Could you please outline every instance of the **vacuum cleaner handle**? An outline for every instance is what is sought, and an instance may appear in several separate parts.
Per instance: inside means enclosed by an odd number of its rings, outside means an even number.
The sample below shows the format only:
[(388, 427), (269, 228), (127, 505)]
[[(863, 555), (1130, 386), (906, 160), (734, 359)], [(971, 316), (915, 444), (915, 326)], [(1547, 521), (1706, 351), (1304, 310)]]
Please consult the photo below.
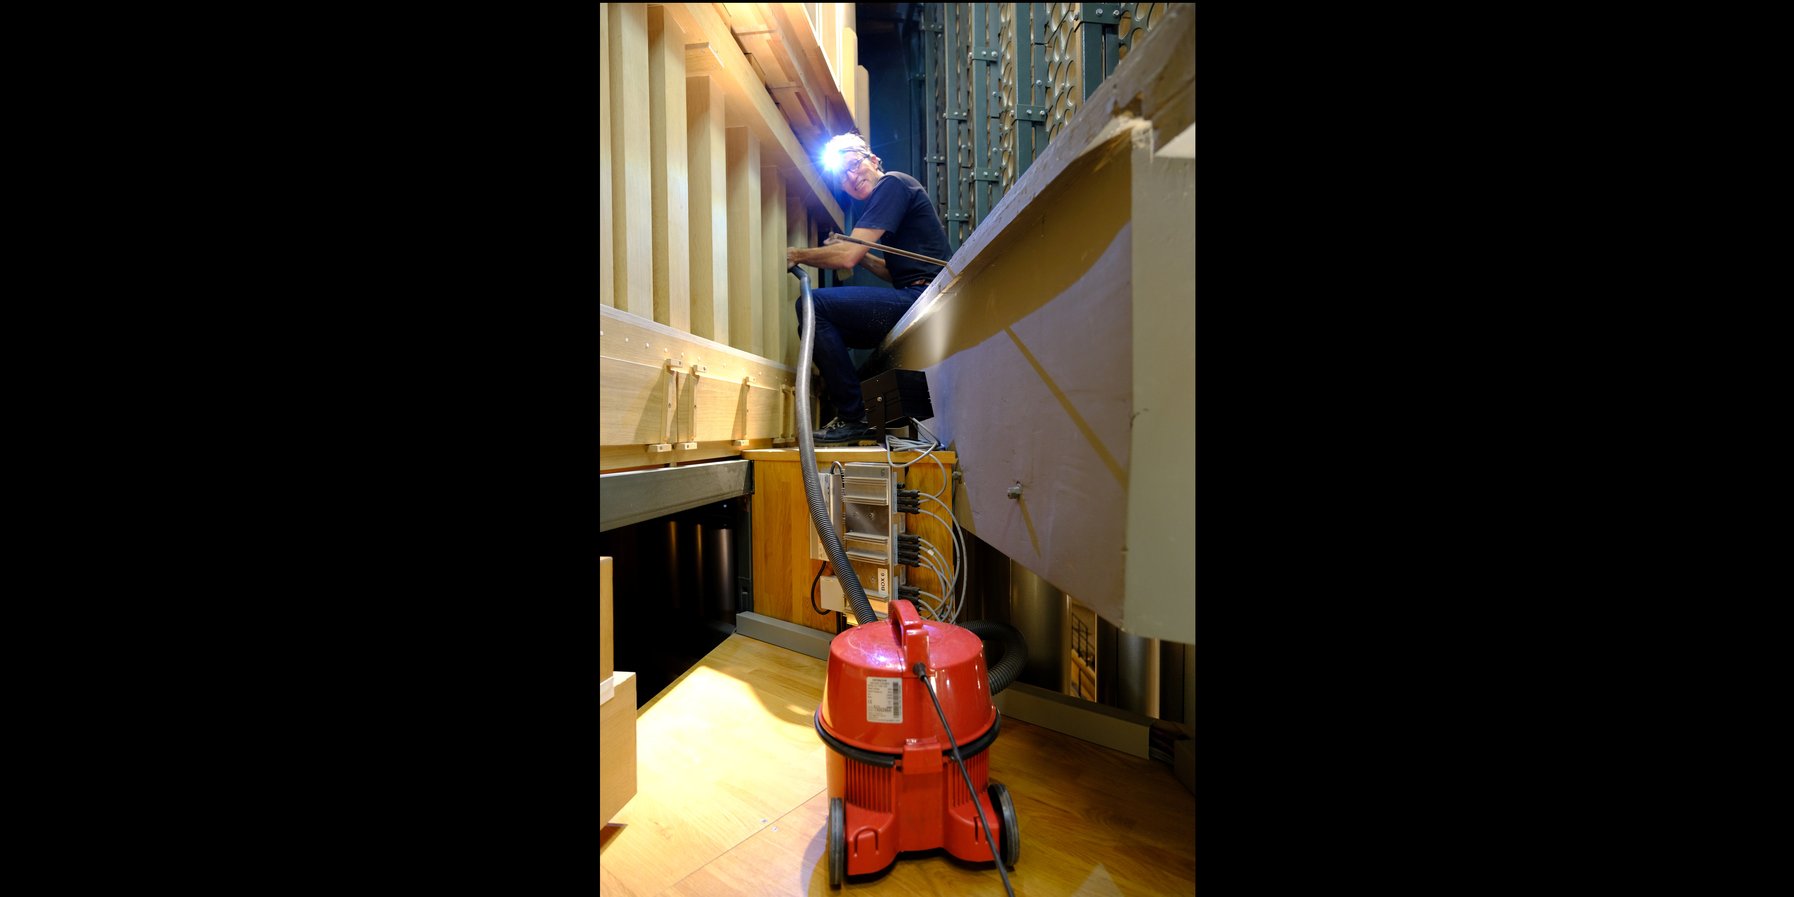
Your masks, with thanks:
[(893, 627), (897, 643), (904, 654), (906, 668), (913, 668), (916, 663), (928, 664), (927, 638), (923, 623), (912, 603), (906, 599), (895, 599), (888, 603), (887, 615)]

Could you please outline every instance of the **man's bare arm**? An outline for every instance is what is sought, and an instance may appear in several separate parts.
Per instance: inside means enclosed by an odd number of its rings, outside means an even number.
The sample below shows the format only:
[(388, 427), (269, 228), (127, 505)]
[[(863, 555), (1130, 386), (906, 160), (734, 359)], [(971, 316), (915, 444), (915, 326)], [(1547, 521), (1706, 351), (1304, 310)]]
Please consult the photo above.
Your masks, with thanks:
[(878, 256), (868, 252), (861, 260), (861, 265), (878, 277), (888, 282), (894, 282), (884, 260)]

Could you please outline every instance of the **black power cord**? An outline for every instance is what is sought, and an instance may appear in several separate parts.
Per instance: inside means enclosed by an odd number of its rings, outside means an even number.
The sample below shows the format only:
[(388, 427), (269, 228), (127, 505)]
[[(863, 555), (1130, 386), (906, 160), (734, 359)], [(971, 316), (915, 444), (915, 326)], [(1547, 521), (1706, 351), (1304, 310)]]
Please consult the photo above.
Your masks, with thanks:
[(1014, 897), (1014, 892), (1010, 884), (998, 845), (992, 837), (983, 809), (960, 752), (958, 743), (950, 728), (932, 685), (927, 677), (925, 664), (918, 662), (912, 668), (912, 672), (921, 680), (928, 692), (949, 739), (953, 756), (965, 780), (987, 843), (992, 852), (1008, 897)]

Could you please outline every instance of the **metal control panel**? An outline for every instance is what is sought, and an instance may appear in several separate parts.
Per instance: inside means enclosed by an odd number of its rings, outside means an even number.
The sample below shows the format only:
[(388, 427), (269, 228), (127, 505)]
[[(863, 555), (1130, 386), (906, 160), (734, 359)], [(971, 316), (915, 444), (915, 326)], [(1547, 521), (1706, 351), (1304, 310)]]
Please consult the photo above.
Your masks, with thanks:
[[(821, 468), (819, 478), (829, 518), (868, 598), (879, 608), (890, 599), (897, 585), (905, 582), (903, 569), (897, 562), (897, 537), (906, 531), (904, 516), (895, 510), (897, 482), (890, 467), (884, 463), (844, 463), (832, 476), (828, 467)], [(839, 582), (825, 582), (835, 577), (825, 577), (820, 592), (823, 608), (848, 611)], [(813, 523), (810, 528), (810, 557), (815, 560), (830, 560)]]

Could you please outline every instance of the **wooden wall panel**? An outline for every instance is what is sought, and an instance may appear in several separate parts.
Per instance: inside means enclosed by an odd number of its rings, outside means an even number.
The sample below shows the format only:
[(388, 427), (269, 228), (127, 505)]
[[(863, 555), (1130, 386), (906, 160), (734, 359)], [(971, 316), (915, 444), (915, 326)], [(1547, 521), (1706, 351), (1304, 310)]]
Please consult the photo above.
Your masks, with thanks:
[(611, 105), (609, 86), (608, 43), (608, 4), (602, 4), (599, 19), (599, 43), (604, 59), (600, 66), (600, 99), (599, 103), (600, 209), (599, 252), (600, 258), (599, 287), (601, 304), (614, 306), (615, 275), (613, 256), (613, 227), (612, 170), (610, 157)]
[(642, 73), (647, 66), (647, 6), (637, 4), (607, 3), (607, 60), (610, 78), (610, 127), (606, 136), (612, 143), (612, 233), (615, 290), (612, 305), (645, 318), (653, 317), (652, 195), (649, 124), (649, 83)]
[(763, 166), (761, 172), (761, 251), (762, 293), (758, 307), (762, 322), (762, 356), (783, 361), (784, 343), (789, 337), (780, 329), (778, 305), (784, 293), (784, 281), (794, 281), (785, 264), (785, 230), (786, 196), (784, 180), (777, 167)]
[(722, 90), (710, 74), (687, 78), (687, 144), (689, 156), (689, 214), (688, 249), (690, 256), (691, 334), (726, 344), (730, 342), (728, 310), (728, 224), (725, 102)]
[(648, 7), (650, 132), (652, 167), (653, 275), (653, 319), (682, 331), (691, 331), (688, 178), (684, 33), (665, 16), (663, 6)]
[(763, 356), (764, 328), (759, 311), (763, 284), (759, 270), (761, 264), (760, 185), (761, 169), (759, 144), (748, 127), (727, 128), (728, 192), (729, 219), (739, 225), (731, 228), (728, 237), (729, 267), (729, 286), (728, 305), (730, 346)]
[[(742, 456), (755, 461), (753, 514), (754, 540), (754, 612), (832, 634), (835, 627), (832, 615), (817, 615), (810, 602), (810, 585), (823, 562), (809, 558), (810, 517), (802, 479), (800, 452), (794, 448), (748, 451)], [(936, 452), (943, 465), (927, 460), (899, 472), (899, 482), (931, 494), (940, 490), (941, 500), (951, 503), (951, 490), (942, 487), (957, 461), (952, 452)], [(907, 531), (916, 533), (953, 560), (952, 535), (947, 526), (926, 515), (906, 515)], [(819, 470), (826, 471), (831, 461), (853, 462), (884, 461), (887, 455), (879, 449), (817, 448)], [(945, 585), (928, 569), (909, 569), (908, 583), (945, 598)], [(944, 519), (949, 514), (932, 501), (923, 500), (923, 506)], [(892, 456), (899, 464), (915, 458), (919, 453), (899, 452)]]
[[(668, 386), (674, 390), (674, 415), (672, 441), (719, 441), (774, 437), (779, 431), (781, 409), (780, 389), (794, 385), (792, 370), (759, 357), (644, 321), (606, 314), (600, 334), (601, 390), (601, 444), (606, 446), (657, 443), (663, 441)], [(667, 361), (677, 361), (682, 369), (677, 380), (669, 378)]]

